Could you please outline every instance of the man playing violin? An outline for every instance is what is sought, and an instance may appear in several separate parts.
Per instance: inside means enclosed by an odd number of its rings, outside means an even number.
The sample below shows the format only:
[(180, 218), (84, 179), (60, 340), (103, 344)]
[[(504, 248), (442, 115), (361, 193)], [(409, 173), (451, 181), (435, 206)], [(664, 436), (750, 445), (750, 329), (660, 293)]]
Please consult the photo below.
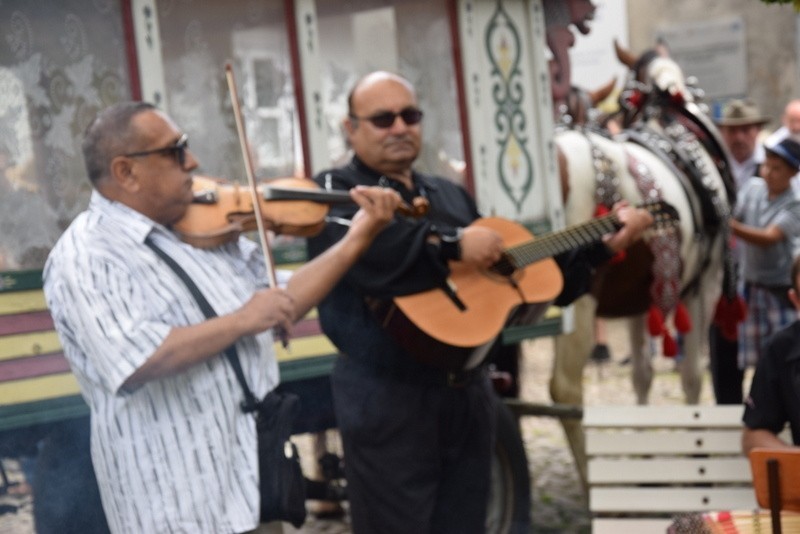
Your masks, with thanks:
[[(470, 369), (447, 370), (419, 360), (435, 360), (436, 354), (422, 354), (426, 349), (407, 351), (384, 329), (373, 311), (385, 300), (445, 285), (450, 260), (486, 269), (500, 259), (503, 249), (501, 237), (491, 229), (469, 225), (479, 217), (475, 202), (464, 189), (447, 180), (415, 171), (412, 167), (420, 151), (422, 115), (413, 86), (405, 78), (386, 72), (374, 72), (358, 81), (349, 96), (349, 115), (343, 125), (354, 156), (346, 166), (321, 172), (315, 179), (324, 189), (348, 189), (369, 184), (396, 190), (409, 204), (416, 197), (426, 197), (431, 207), (423, 219), (395, 218), (318, 307), (323, 329), (341, 352), (331, 378), (338, 425), (343, 440), (348, 491), (354, 531), (358, 533), (389, 532), (483, 533), (490, 485), (490, 461), (494, 444), (494, 396), (484, 364)], [(593, 268), (634, 241), (653, 220), (648, 211), (623, 206), (618, 213), (625, 226), (601, 243), (556, 257), (564, 273), (565, 287), (557, 302), (564, 305), (588, 290)], [(316, 257), (340, 241), (355, 210), (336, 205), (323, 232), (307, 241), (311, 257)]]
[[(73, 221), (51, 252), (44, 269), (44, 291), (67, 358), (91, 410), (92, 459), (110, 529), (116, 533), (173, 532), (237, 533), (255, 529), (259, 521), (259, 480), (254, 417), (239, 410), (242, 390), (222, 352), (235, 343), (249, 387), (259, 399), (277, 385), (279, 377), (270, 328), (280, 327), (288, 331), (338, 280), (391, 218), (400, 201), (398, 193), (381, 188), (358, 188), (350, 194), (359, 211), (342, 241), (298, 270), (285, 288), (267, 287), (265, 262), (256, 245), (242, 236), (214, 248), (200, 249), (180, 241), (170, 226), (183, 217), (192, 201), (192, 172), (199, 165), (187, 144), (187, 137), (167, 115), (147, 103), (125, 102), (106, 109), (87, 127), (82, 149), (93, 190), (88, 209)], [(180, 278), (145, 242), (155, 243), (186, 271), (219, 316), (207, 319)]]

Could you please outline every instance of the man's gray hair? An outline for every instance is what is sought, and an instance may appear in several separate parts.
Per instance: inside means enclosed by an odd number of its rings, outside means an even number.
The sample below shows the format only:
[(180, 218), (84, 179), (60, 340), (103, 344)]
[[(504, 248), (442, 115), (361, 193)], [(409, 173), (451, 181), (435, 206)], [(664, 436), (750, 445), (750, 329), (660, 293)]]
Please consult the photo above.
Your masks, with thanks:
[(103, 179), (109, 176), (111, 160), (118, 156), (139, 149), (135, 145), (137, 133), (131, 126), (133, 117), (145, 111), (157, 109), (153, 104), (137, 101), (130, 101), (115, 104), (100, 111), (96, 117), (89, 125), (85, 131), (82, 145), (84, 160), (89, 180), (95, 187)]

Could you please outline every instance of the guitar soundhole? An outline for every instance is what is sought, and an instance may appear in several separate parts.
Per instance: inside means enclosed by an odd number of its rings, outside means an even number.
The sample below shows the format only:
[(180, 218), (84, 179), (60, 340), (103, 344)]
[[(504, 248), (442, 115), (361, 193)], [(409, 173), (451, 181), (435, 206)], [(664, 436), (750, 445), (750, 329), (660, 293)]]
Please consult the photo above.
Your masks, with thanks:
[(513, 275), (516, 269), (508, 256), (504, 255), (501, 259), (490, 268), (491, 272), (499, 275), (505, 277), (509, 277)]

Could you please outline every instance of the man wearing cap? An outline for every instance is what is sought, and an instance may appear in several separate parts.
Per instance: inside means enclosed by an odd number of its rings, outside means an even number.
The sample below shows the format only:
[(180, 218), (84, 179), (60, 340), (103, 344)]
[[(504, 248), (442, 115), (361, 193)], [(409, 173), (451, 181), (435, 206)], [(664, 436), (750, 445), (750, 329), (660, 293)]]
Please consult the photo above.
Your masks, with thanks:
[(749, 179), (740, 189), (730, 226), (732, 233), (742, 241), (742, 262), (741, 271), (744, 282), (744, 297), (747, 303), (747, 318), (740, 327), (739, 336), (740, 340), (739, 369), (755, 365), (761, 355), (765, 339), (790, 323), (796, 318), (796, 312), (786, 296), (791, 285), (790, 274), (794, 255), (793, 242), (800, 237), (800, 190), (791, 186), (791, 180), (800, 168), (800, 144), (790, 137), (773, 146), (765, 146), (766, 156), (761, 168), (762, 179), (757, 177)]
[[(759, 167), (764, 160), (764, 147), (757, 141), (763, 125), (769, 121), (761, 113), (757, 106), (750, 99), (733, 99), (723, 109), (722, 117), (716, 122), (729, 152), (731, 169), (737, 191), (750, 178), (759, 174)], [(742, 387), (744, 376), (744, 370), (738, 366), (739, 338), (729, 339), (717, 325), (712, 323), (709, 334), (710, 371), (715, 399), (718, 404), (740, 404), (744, 401)], [(741, 252), (736, 250), (737, 263)]]
[(722, 137), (732, 157), (731, 165), (737, 189), (741, 187), (746, 180), (753, 176), (758, 175), (758, 167), (764, 159), (764, 149), (757, 141), (762, 128), (769, 120), (763, 116), (757, 106), (751, 100), (741, 100), (737, 99), (729, 102), (724, 109), (721, 119), (717, 123)]

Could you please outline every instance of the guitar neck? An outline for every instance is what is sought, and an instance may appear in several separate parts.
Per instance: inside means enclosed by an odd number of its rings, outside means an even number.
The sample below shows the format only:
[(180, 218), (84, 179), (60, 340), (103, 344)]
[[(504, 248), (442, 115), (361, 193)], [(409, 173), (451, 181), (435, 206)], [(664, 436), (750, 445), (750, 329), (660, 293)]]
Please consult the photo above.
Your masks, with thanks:
[(505, 252), (510, 257), (516, 268), (521, 268), (546, 258), (599, 241), (603, 235), (616, 230), (622, 226), (615, 214), (610, 214), (576, 225), (572, 226), (560, 231), (548, 234), (534, 240), (508, 248)]

